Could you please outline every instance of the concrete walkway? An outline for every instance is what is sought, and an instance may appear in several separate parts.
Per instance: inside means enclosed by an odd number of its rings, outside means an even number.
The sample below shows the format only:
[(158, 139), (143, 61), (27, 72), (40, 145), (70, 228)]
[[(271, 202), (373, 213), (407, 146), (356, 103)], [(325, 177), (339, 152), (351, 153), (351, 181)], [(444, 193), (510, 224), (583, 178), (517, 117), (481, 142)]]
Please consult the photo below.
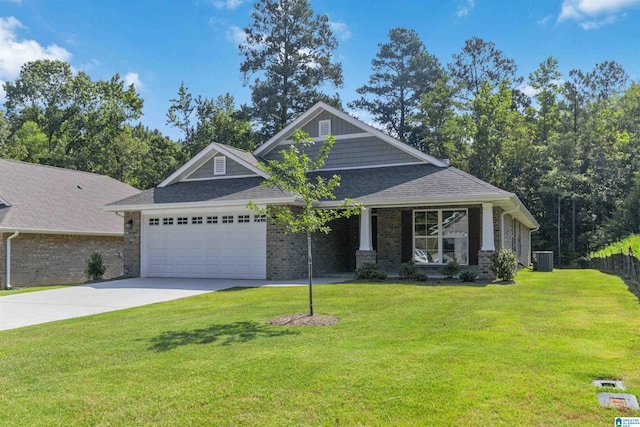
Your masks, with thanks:
[[(291, 286), (301, 286), (306, 284), (307, 280), (276, 281), (260, 280), (216, 279), (144, 278), (135, 278), (96, 283), (78, 286), (3, 296), (0, 290), (0, 330), (6, 330), (60, 320), (85, 316), (173, 300), (236, 287)], [(314, 284), (338, 283), (349, 279), (352, 277), (333, 277), (329, 278), (314, 278)]]

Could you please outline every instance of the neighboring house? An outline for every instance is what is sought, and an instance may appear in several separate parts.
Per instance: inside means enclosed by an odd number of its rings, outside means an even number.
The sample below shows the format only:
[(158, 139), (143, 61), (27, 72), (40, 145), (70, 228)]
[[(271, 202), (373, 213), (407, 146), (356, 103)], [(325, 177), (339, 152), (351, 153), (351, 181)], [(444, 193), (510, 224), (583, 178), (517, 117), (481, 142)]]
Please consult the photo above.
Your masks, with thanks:
[(258, 162), (280, 158), (279, 152), (290, 145), (293, 132), (300, 127), (318, 142), (308, 149), (315, 154), (327, 134), (334, 134), (336, 142), (319, 174), (324, 176), (341, 175), (341, 184), (335, 191), (337, 201), (321, 201), (318, 206), (335, 207), (341, 199), (352, 198), (364, 205), (361, 216), (333, 221), (331, 233), (314, 235), (314, 273), (319, 274), (350, 272), (364, 262), (377, 262), (385, 271), (398, 271), (401, 263), (411, 260), (428, 268), (439, 267), (453, 260), (466, 268), (476, 270), (481, 277), (491, 277), (491, 255), (499, 246), (515, 250), (523, 264), (528, 265), (530, 258), (530, 234), (539, 225), (515, 194), (501, 190), (393, 138), (324, 103), (320, 102), (252, 153), (213, 142), (157, 187), (109, 205), (104, 209), (113, 212), (124, 212), (125, 221), (133, 225), (125, 231), (125, 275), (151, 277), (195, 277), (283, 279), (305, 277), (307, 270), (306, 235), (285, 234), (283, 228), (247, 209), (247, 201), (252, 200), (259, 205), (276, 204), (297, 205), (296, 197), (279, 189), (259, 187), (267, 175), (258, 168)]
[(100, 252), (107, 267), (105, 278), (121, 276), (123, 269), (122, 255), (123, 247), (123, 218), (115, 213), (102, 211), (101, 207), (108, 203), (137, 194), (139, 190), (108, 177), (90, 173), (14, 161), (0, 159), (0, 290), (8, 284), (18, 287), (81, 282), (86, 280), (85, 270), (88, 259), (93, 252)]

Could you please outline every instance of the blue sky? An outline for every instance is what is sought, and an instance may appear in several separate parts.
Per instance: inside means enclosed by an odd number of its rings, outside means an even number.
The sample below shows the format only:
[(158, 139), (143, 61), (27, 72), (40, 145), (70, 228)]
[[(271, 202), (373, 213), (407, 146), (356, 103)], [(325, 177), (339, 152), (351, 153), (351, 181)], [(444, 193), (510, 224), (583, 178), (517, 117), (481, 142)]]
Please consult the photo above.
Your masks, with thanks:
[[(66, 60), (77, 70), (84, 70), (94, 79), (106, 79), (119, 72), (127, 82), (133, 83), (145, 101), (143, 123), (174, 138), (179, 134), (166, 126), (166, 112), (183, 80), (192, 94), (214, 97), (228, 92), (235, 97), (237, 104), (250, 102), (250, 90), (243, 86), (239, 70), (241, 59), (237, 46), (241, 39), (241, 29), (251, 23), (252, 0), (0, 0), (0, 82), (15, 80), (24, 62), (41, 58)], [(565, 73), (572, 69), (592, 70), (596, 63), (611, 60), (619, 62), (634, 80), (640, 80), (640, 0), (309, 0), (315, 12), (328, 15), (340, 45), (334, 55), (343, 65), (344, 87), (338, 90), (345, 104), (357, 97), (356, 89), (366, 83), (371, 70), (371, 60), (378, 51), (378, 43), (386, 43), (389, 30), (396, 27), (415, 29), (430, 52), (444, 64), (450, 62), (452, 54), (458, 53), (467, 39), (476, 36), (492, 42), (518, 65), (519, 74), (526, 78), (550, 54), (558, 59), (561, 71)]]

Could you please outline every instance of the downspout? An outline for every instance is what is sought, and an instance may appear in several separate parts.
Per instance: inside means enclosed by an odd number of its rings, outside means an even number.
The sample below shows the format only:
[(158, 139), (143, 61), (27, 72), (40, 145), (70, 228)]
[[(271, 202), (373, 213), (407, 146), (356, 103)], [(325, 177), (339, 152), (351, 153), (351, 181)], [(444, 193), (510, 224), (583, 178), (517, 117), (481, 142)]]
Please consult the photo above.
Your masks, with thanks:
[(501, 230), (501, 240), (500, 249), (502, 249), (505, 247), (504, 240), (504, 218), (506, 214), (510, 214), (519, 210), (520, 206), (520, 202), (518, 202), (515, 208), (511, 210), (507, 211), (503, 211), (501, 215), (501, 220), (500, 224)]
[(534, 229), (529, 229), (529, 258), (528, 256), (529, 261), (529, 265), (533, 264), (532, 263), (532, 245), (531, 234), (534, 232), (539, 230), (540, 229), (540, 225)]
[(6, 289), (12, 289), (11, 284), (11, 240), (19, 235), (20, 231), (16, 230), (13, 235), (9, 236), (6, 241), (7, 242), (6, 247)]

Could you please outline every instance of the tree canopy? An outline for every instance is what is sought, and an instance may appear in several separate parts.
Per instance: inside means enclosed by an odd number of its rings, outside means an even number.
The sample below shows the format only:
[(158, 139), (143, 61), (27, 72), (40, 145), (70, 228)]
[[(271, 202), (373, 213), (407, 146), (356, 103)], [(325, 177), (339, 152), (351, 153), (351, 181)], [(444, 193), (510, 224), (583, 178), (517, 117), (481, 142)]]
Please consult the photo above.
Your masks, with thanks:
[(322, 86), (331, 85), (337, 88), (343, 85), (342, 67), (340, 63), (334, 61), (333, 52), (337, 46), (337, 41), (329, 27), (328, 17), (324, 15), (315, 15), (307, 0), (261, 0), (254, 4), (253, 21), (245, 30), (245, 41), (239, 45), (240, 52), (244, 59), (240, 67), (245, 84), (250, 86), (252, 93), (252, 117), (259, 125), (261, 136), (264, 141), (289, 124), (292, 120), (320, 100), (339, 106), (340, 102), (338, 94), (332, 97), (321, 92)]

